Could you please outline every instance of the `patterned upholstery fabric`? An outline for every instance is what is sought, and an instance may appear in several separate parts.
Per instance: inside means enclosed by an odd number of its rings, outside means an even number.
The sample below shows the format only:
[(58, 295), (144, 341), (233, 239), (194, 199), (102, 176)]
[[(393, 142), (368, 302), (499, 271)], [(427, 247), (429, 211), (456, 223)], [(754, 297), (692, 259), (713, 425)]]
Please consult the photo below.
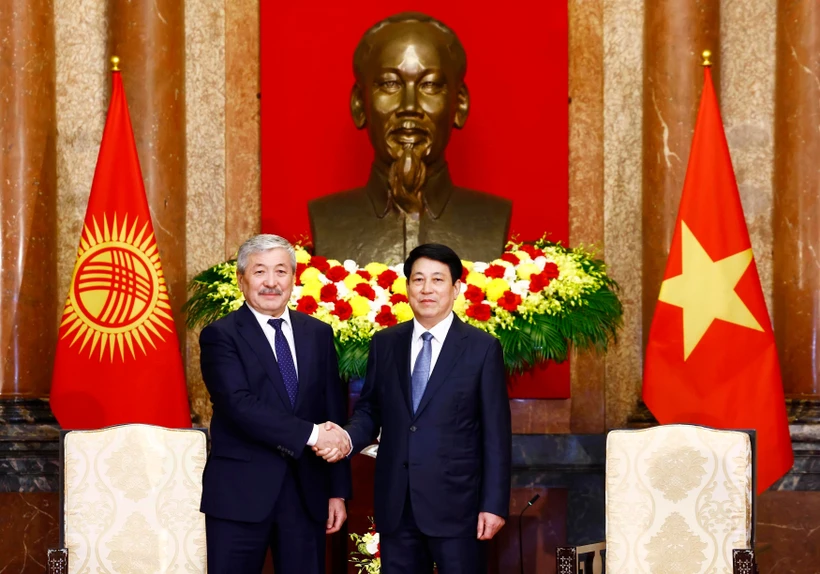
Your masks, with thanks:
[(144, 574), (174, 572), (193, 574), (205, 572), (205, 518), (199, 511), (203, 469), (206, 459), (206, 436), (198, 430), (169, 429), (146, 425), (125, 425), (94, 431), (71, 431), (64, 438), (64, 514), (65, 544), (69, 551), (69, 573), (91, 573)]
[(606, 571), (610, 574), (725, 574), (732, 573), (732, 548), (750, 548), (752, 510), (752, 476), (751, 443), (748, 434), (737, 431), (724, 431), (684, 425), (667, 425), (639, 430), (611, 431), (607, 437), (606, 470)]

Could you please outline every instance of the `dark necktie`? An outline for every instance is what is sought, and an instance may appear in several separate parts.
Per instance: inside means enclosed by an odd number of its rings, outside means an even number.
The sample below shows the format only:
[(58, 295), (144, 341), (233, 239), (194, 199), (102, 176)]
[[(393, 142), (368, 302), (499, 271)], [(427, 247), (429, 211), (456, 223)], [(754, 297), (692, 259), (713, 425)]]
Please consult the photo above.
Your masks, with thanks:
[(417, 356), (414, 366), (411, 383), (412, 391), (413, 413), (417, 411), (420, 402), (426, 388), (429, 377), (432, 357), (432, 346), (431, 342), (432, 336), (431, 332), (426, 332), (421, 335), (423, 341), (423, 345), (421, 350)]
[(298, 379), (296, 370), (290, 348), (282, 330), (283, 318), (274, 319), (272, 318), (267, 321), (275, 330), (274, 344), (278, 366), (286, 388), (292, 407), (295, 405), (298, 389)]

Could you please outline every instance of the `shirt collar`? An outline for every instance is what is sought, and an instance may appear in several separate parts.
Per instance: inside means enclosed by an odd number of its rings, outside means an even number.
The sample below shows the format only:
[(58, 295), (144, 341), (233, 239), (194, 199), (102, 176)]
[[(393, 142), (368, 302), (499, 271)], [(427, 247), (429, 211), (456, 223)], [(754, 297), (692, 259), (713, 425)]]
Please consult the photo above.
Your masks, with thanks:
[(444, 319), (430, 329), (424, 328), (414, 317), (413, 321), (414, 325), (413, 332), (413, 340), (419, 339), (423, 333), (429, 331), (438, 342), (443, 343), (444, 340), (454, 320), (454, 313), (451, 311)]
[[(262, 328), (264, 329), (268, 323), (269, 320), (273, 318), (272, 316), (258, 312), (246, 303), (247, 307), (253, 314)], [(292, 325), (289, 314), (289, 309), (286, 305), (284, 312), (279, 318), (283, 319), (285, 324), (286, 324), (292, 328)]]

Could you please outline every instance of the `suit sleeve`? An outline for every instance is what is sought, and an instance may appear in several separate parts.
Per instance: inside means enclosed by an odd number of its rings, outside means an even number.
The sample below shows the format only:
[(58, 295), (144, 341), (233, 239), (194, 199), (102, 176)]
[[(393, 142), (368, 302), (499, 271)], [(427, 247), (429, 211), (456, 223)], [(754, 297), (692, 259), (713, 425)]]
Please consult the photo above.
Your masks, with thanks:
[(360, 397), (357, 402), (350, 420), (345, 428), (350, 436), (352, 444), (351, 456), (359, 452), (374, 441), (377, 437), (382, 426), (380, 392), (377, 382), (379, 375), (379, 337), (375, 336), (371, 341), (368, 357), (366, 376)]
[[(334, 343), (332, 330), (328, 328), (328, 332), (326, 349), (328, 369), (326, 375), (327, 387), (326, 396), (329, 419), (341, 426), (346, 421), (346, 402), (342, 390), (343, 386), (339, 376), (338, 360)], [(352, 499), (352, 482), (350, 461), (346, 458), (330, 466), (330, 498)]]
[(484, 360), (481, 376), (481, 410), (483, 439), (483, 471), (482, 490), (480, 498), (480, 511), (487, 512), (506, 518), (509, 512), (511, 477), (511, 454), (512, 446), (511, 417), (505, 375), (502, 350), (499, 342), (495, 339), (490, 345)]
[(258, 442), (296, 458), (302, 455), (313, 428), (313, 424), (284, 411), (275, 410), (260, 401), (251, 391), (240, 359), (233, 341), (220, 329), (213, 325), (205, 328), (200, 335), (200, 344), (201, 354), (200, 361), (203, 379), (208, 390), (215, 410), (224, 416), (250, 440)]

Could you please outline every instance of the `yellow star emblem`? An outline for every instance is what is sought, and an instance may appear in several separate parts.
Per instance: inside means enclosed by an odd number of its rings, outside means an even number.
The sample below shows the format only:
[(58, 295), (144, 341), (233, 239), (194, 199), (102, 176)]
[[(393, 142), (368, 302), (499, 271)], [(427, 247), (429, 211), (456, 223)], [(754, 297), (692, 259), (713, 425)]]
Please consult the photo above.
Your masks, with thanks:
[(763, 332), (763, 329), (734, 289), (753, 259), (752, 248), (734, 254), (718, 261), (713, 261), (686, 224), (682, 221), (682, 274), (663, 281), (658, 300), (683, 308), (684, 360), (688, 358), (715, 319), (720, 319), (724, 321)]

